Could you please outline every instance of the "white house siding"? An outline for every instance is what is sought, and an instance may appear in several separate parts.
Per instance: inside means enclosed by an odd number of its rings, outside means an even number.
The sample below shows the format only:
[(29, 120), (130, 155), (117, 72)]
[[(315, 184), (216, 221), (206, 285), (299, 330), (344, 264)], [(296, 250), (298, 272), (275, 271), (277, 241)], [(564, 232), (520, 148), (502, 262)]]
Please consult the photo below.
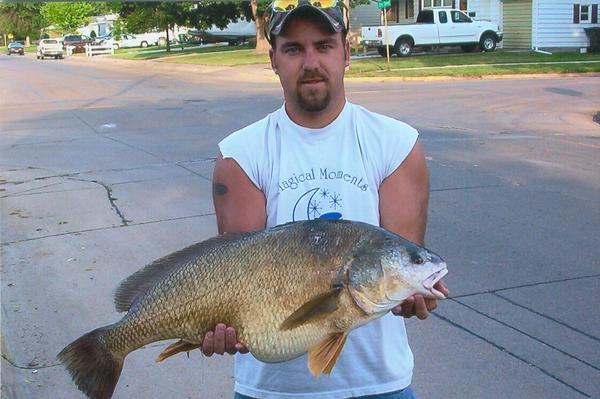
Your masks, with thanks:
[(488, 20), (498, 25), (498, 26), (502, 26), (501, 9), (500, 0), (469, 0), (467, 4), (468, 4), (468, 12), (476, 12), (476, 19)]
[(573, 24), (573, 4), (598, 4), (600, 1), (594, 0), (585, 0), (581, 1), (567, 0), (533, 0), (532, 25), (532, 37), (533, 47), (544, 48), (576, 48), (587, 47), (589, 44), (584, 28), (595, 26), (600, 26), (600, 24), (583, 23)]

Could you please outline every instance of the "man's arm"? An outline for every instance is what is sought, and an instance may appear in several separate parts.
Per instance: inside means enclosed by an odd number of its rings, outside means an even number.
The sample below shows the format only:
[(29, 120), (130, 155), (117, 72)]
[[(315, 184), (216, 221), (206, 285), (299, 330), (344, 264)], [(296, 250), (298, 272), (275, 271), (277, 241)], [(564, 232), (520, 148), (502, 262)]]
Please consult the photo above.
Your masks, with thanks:
[[(429, 179), (426, 161), (421, 145), (418, 140), (411, 152), (399, 167), (389, 176), (382, 183), (379, 190), (380, 223), (382, 227), (418, 244), (423, 246), (426, 228), (429, 193)], [(409, 317), (415, 315), (420, 319), (425, 319), (430, 311), (437, 307), (437, 299), (424, 298), (418, 294), (406, 299), (401, 305), (394, 308), (393, 313)], [(447, 296), (448, 291), (441, 281), (435, 287)]]
[[(217, 158), (213, 174), (213, 199), (219, 234), (251, 231), (265, 228), (266, 222), (266, 200), (264, 195), (252, 182), (234, 159), (224, 159), (220, 153)], [(237, 352), (244, 353), (249, 352), (242, 343), (237, 342), (236, 330), (219, 322), (214, 330), (207, 333), (204, 338), (201, 350), (207, 357), (215, 353), (222, 355), (226, 352), (232, 354)]]
[(224, 159), (220, 153), (217, 158), (213, 174), (213, 201), (216, 214), (219, 234), (252, 231), (266, 228), (266, 200), (264, 194), (255, 186), (235, 160), (230, 158)]

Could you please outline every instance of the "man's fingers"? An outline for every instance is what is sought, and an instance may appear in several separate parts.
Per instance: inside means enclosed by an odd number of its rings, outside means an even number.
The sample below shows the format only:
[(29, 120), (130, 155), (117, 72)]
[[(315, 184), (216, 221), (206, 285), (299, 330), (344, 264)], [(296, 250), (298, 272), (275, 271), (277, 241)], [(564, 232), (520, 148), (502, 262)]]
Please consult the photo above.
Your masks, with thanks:
[(436, 309), (437, 307), (438, 302), (437, 299), (433, 298), (425, 298), (425, 303), (427, 311), (430, 312)]
[(212, 356), (214, 353), (214, 332), (212, 331), (208, 331), (210, 332), (207, 332), (202, 343), (202, 345), (201, 350), (204, 355), (208, 357)]
[(415, 314), (419, 319), (423, 320), (427, 318), (429, 313), (427, 307), (425, 300), (422, 295), (415, 295), (415, 302), (414, 306), (415, 310)]
[(226, 341), (225, 334), (226, 327), (224, 324), (220, 323), (216, 325), (214, 333), (214, 353), (221, 355), (223, 355), (225, 351), (225, 339)]
[(439, 280), (434, 286), (434, 288), (441, 292), (446, 297), (448, 297), (449, 293), (449, 289), (447, 288), (442, 280)]
[(244, 347), (246, 346), (240, 343), (236, 343), (235, 348), (235, 350), (241, 354), (245, 354), (249, 352), (248, 348)]
[(235, 329), (231, 327), (227, 327), (225, 331), (225, 350), (230, 354), (235, 354), (237, 351), (236, 347), (237, 339)]
[(414, 314), (414, 310), (415, 300), (414, 296), (411, 296), (404, 301), (401, 306), (401, 315), (406, 318), (411, 318)]

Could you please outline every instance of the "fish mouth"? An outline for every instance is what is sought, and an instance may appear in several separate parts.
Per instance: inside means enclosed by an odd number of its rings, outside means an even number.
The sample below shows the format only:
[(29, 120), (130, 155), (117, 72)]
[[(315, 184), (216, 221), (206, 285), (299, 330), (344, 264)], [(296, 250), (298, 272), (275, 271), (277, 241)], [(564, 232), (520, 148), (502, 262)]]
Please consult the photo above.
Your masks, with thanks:
[(443, 269), (439, 270), (432, 274), (423, 281), (423, 287), (429, 292), (437, 299), (444, 299), (447, 297), (443, 293), (434, 288), (434, 285), (444, 277), (448, 272), (448, 268), (444, 265)]

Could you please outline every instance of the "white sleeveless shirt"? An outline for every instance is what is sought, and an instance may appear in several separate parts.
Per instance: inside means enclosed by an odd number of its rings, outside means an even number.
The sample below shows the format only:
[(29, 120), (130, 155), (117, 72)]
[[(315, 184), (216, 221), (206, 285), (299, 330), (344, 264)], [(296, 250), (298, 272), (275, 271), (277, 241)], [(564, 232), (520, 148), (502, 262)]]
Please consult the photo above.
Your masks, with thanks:
[[(261, 120), (232, 134), (219, 143), (221, 154), (236, 161), (255, 185), (266, 195), (267, 227), (293, 221), (320, 218), (339, 218), (379, 225), (379, 186), (403, 161), (413, 148), (418, 136), (417, 131), (406, 124), (385, 116), (371, 112), (347, 101), (340, 115), (329, 125), (320, 129), (311, 129), (298, 126), (288, 117), (284, 106)], [(314, 378), (308, 370), (306, 355), (284, 363), (266, 364), (249, 355), (236, 355), (235, 391), (248, 396), (263, 399), (279, 398), (334, 399), (376, 394), (403, 389), (412, 383), (413, 355), (408, 345), (403, 318), (389, 314), (351, 332), (331, 374)]]

